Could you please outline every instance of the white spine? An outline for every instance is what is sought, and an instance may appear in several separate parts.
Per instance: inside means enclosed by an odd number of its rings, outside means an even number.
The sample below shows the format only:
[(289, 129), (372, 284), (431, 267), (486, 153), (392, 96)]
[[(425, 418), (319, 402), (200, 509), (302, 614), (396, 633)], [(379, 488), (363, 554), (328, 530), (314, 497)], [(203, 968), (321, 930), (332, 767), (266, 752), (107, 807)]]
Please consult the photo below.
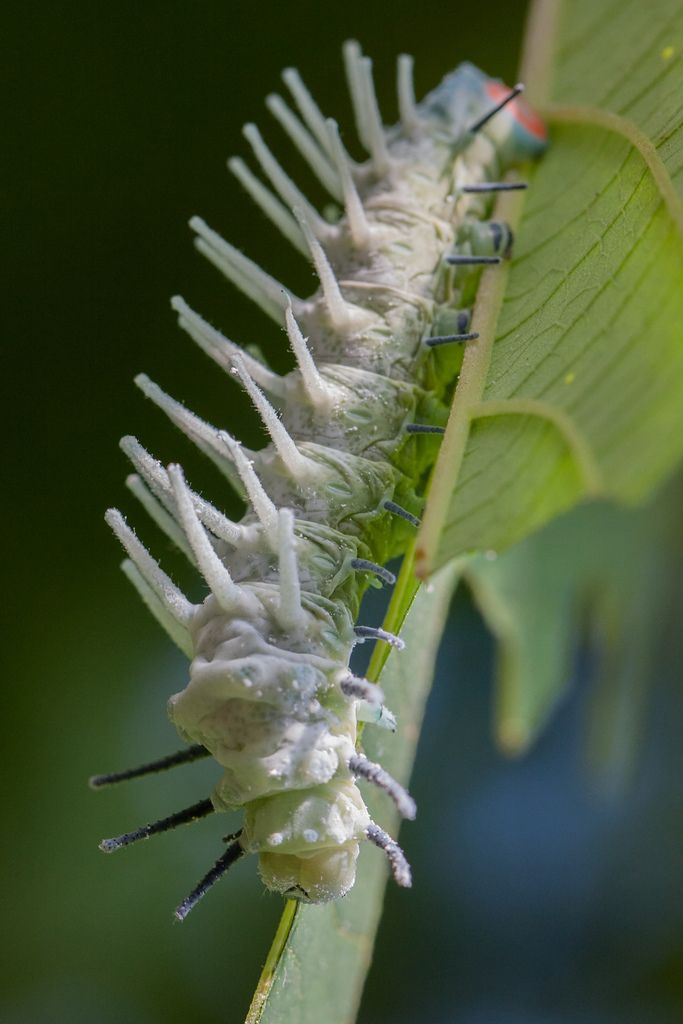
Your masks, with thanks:
[(280, 96), (276, 94), (270, 94), (266, 99), (266, 105), (309, 165), (311, 169), (321, 183), (335, 199), (341, 199), (341, 192), (339, 178), (334, 168), (328, 159), (320, 149), (316, 141), (310, 134)]
[(411, 55), (402, 54), (398, 56), (397, 69), (397, 89), (400, 121), (404, 132), (408, 138), (414, 138), (420, 132), (420, 122), (415, 99), (413, 70), (415, 61)]
[(181, 523), (196, 559), (199, 569), (219, 604), (224, 611), (231, 613), (254, 604), (256, 600), (247, 591), (235, 584), (226, 568), (216, 553), (195, 511), (189, 490), (186, 485), (181, 467), (177, 465), (169, 465), (168, 470), (169, 479), (173, 491)]
[(365, 101), (365, 91), (364, 78), (361, 66), (362, 51), (357, 41), (349, 40), (343, 46), (342, 50), (348, 86), (355, 118), (357, 134), (361, 142), (369, 151), (370, 147), (367, 119), (367, 109)]
[(366, 123), (368, 135), (368, 145), (375, 171), (378, 177), (383, 177), (388, 173), (391, 163), (375, 89), (372, 71), (372, 62), (369, 58), (365, 57), (361, 59), (360, 65), (364, 89), (364, 101), (366, 108)]
[(338, 282), (328, 258), (301, 210), (293, 209), (308, 245), (310, 254), (320, 281), (327, 314), (333, 330), (344, 331), (350, 326), (350, 313), (348, 305), (340, 290)]
[(141, 504), (152, 520), (158, 527), (186, 557), (192, 565), (196, 565), (193, 553), (187, 542), (184, 534), (173, 517), (137, 474), (130, 474), (126, 479), (125, 483), (129, 490)]
[(305, 122), (324, 150), (330, 154), (329, 141), (325, 126), (325, 118), (303, 81), (297, 69), (293, 68), (287, 68), (282, 73), (282, 77), (294, 99)]
[(335, 389), (323, 379), (308, 348), (306, 341), (296, 321), (292, 308), (290, 303), (285, 310), (285, 323), (289, 342), (298, 365), (304, 387), (309, 398), (314, 406), (319, 409), (329, 409), (334, 405), (335, 397)]
[(238, 157), (231, 157), (227, 162), (228, 167), (253, 200), (284, 236), (300, 253), (306, 254), (307, 250), (300, 231), (296, 222), (287, 209), (263, 184), (253, 173), (242, 159)]
[(304, 209), (309, 220), (312, 225), (317, 236), (321, 238), (328, 237), (333, 229), (321, 217), (305, 196), (284, 171), (265, 143), (256, 125), (249, 123), (244, 126), (243, 133), (253, 150), (255, 156), (263, 170), (282, 199), (291, 208), (297, 207)]
[(145, 605), (159, 624), (175, 644), (190, 660), (194, 653), (190, 635), (185, 627), (180, 624), (174, 616), (169, 613), (166, 607), (145, 580), (131, 559), (125, 559), (121, 564), (121, 569), (133, 586)]
[(235, 475), (234, 468), (227, 457), (224, 446), (220, 443), (218, 430), (195, 415), (179, 402), (173, 399), (144, 374), (138, 374), (134, 379), (135, 383), (148, 398), (169, 417), (174, 424), (200, 448), (216, 465), (231, 483), (235, 484)]
[[(177, 519), (178, 515), (167, 471), (134, 437), (128, 436), (121, 439), (120, 446), (152, 492), (171, 517)], [(249, 529), (234, 522), (222, 514), (209, 502), (190, 490), (195, 511), (208, 530), (218, 538), (233, 546), (238, 546), (248, 541)], [(217, 443), (221, 443), (219, 437)]]
[(303, 610), (301, 604), (301, 591), (297, 564), (296, 543), (294, 532), (294, 517), (291, 509), (279, 509), (278, 520), (279, 562), (279, 580), (280, 594), (277, 615), (281, 627), (286, 630), (298, 628), (304, 620)]
[(278, 527), (277, 508), (267, 494), (253, 467), (252, 463), (244, 453), (241, 443), (237, 441), (226, 431), (222, 431), (220, 437), (235, 465), (256, 515), (263, 527), (271, 550), (275, 552), (278, 550)]
[(178, 314), (178, 325), (188, 333), (195, 343), (226, 372), (231, 373), (235, 357), (241, 358), (253, 378), (269, 393), (283, 398), (285, 392), (285, 386), (282, 378), (251, 356), (239, 346), (225, 337), (220, 331), (213, 327), (191, 308), (181, 296), (174, 296), (171, 300), (171, 306)]
[(256, 385), (249, 374), (243, 361), (239, 357), (234, 360), (234, 366), (237, 373), (254, 406), (259, 414), (279, 456), (293, 479), (297, 481), (315, 476), (316, 464), (302, 454), (297, 447), (294, 441), (280, 420), (276, 412)]
[(166, 610), (180, 625), (187, 627), (194, 614), (194, 607), (174, 584), (136, 536), (135, 532), (129, 527), (118, 509), (108, 509), (105, 515), (105, 520), (117, 537), (145, 581), (158, 597)]
[(218, 269), (277, 323), (282, 323), (283, 291), (281, 283), (265, 272), (256, 264), (224, 239), (204, 222), (202, 218), (195, 216), (188, 222), (199, 237), (194, 241), (197, 249), (211, 261)]
[(342, 144), (337, 123), (333, 119), (329, 119), (327, 123), (335, 164), (341, 180), (345, 207), (351, 237), (355, 248), (361, 250), (366, 249), (370, 240), (370, 226), (364, 210), (363, 205), (352, 175), (350, 160)]

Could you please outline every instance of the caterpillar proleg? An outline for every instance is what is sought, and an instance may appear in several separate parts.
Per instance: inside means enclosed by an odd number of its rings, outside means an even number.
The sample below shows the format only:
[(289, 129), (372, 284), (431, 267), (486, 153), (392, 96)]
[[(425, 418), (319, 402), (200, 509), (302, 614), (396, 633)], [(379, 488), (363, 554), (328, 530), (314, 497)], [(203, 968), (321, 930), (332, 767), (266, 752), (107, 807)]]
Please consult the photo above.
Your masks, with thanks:
[(279, 96), (268, 97), (268, 107), (338, 207), (336, 218), (322, 217), (280, 164), (254, 124), (243, 129), (260, 174), (236, 157), (228, 162), (247, 194), (316, 270), (320, 287), (308, 298), (297, 297), (196, 216), (190, 222), (198, 251), (285, 331), (296, 368), (281, 377), (206, 322), (182, 297), (171, 300), (180, 326), (249, 398), (270, 439), (265, 448), (249, 451), (222, 426), (205, 423), (143, 375), (136, 380), (142, 390), (215, 464), (248, 503), (243, 520), (235, 523), (192, 489), (179, 465), (162, 466), (135, 438), (123, 438), (122, 447), (134, 467), (128, 486), (154, 520), (197, 569), (209, 590), (202, 604), (193, 604), (179, 591), (116, 509), (106, 513), (108, 522), (127, 551), (126, 572), (161, 625), (190, 658), (188, 686), (169, 700), (169, 714), (187, 748), (143, 767), (92, 778), (97, 787), (211, 756), (223, 771), (213, 791), (182, 812), (101, 843), (107, 852), (214, 812), (242, 809), (243, 827), (175, 914), (182, 920), (208, 890), (242, 855), (257, 854), (263, 883), (286, 897), (316, 904), (342, 897), (354, 884), (359, 844), (367, 839), (385, 853), (397, 884), (410, 886), (411, 870), (399, 845), (370, 819), (358, 784), (378, 785), (406, 819), (415, 817), (415, 802), (400, 784), (358, 750), (358, 721), (396, 727), (378, 686), (349, 672), (349, 658), (357, 642), (388, 642), (400, 658), (401, 638), (357, 620), (361, 597), (370, 584), (391, 586), (396, 580), (385, 564), (403, 553), (420, 520), (426, 476), (436, 457), (463, 348), (479, 337), (468, 328), (481, 268), (509, 258), (513, 241), (509, 226), (488, 219), (495, 191), (526, 187), (504, 177), (511, 167), (541, 153), (546, 143), (544, 126), (519, 97), (522, 87), (509, 88), (464, 63), (419, 103), (415, 100), (410, 56), (397, 60), (398, 125), (383, 126), (369, 60), (352, 41), (342, 51), (358, 136), (369, 157), (363, 164), (351, 159), (336, 122), (322, 114), (296, 70), (282, 74), (297, 113)]

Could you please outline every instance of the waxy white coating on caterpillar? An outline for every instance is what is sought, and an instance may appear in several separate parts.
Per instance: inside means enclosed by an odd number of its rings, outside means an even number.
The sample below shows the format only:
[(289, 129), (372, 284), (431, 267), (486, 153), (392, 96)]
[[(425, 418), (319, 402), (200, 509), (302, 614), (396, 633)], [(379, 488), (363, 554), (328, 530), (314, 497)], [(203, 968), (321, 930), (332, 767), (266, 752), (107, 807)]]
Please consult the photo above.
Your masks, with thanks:
[[(295, 297), (197, 217), (191, 219), (198, 249), (231, 281), (285, 328), (298, 366), (281, 379), (205, 321), (179, 296), (172, 300), (181, 326), (249, 395), (272, 441), (257, 453), (245, 450), (231, 435), (199, 419), (142, 375), (139, 386), (248, 498), (249, 510), (241, 523), (233, 523), (188, 487), (179, 466), (164, 468), (131, 437), (122, 443), (138, 474), (130, 486), (154, 518), (200, 570), (212, 593), (197, 607), (186, 601), (115, 511), (108, 518), (132, 560), (126, 571), (175, 641), (192, 655), (188, 686), (169, 701), (169, 713), (182, 738), (207, 748), (224, 771), (211, 797), (216, 810), (244, 808), (241, 848), (259, 854), (261, 874), (268, 888), (313, 903), (341, 897), (353, 886), (359, 841), (367, 836), (390, 850), (397, 880), (409, 885), (410, 871), (398, 847), (370, 819), (350, 766), (356, 752), (357, 720), (393, 721), (377, 701), (378, 689), (362, 680), (349, 684), (349, 664), (359, 603), (370, 576), (350, 565), (355, 558), (380, 565), (403, 551), (413, 526), (390, 509), (418, 514), (422, 503), (416, 492), (436, 453), (434, 435), (408, 436), (408, 423), (445, 421), (448, 392), (458, 368), (457, 357), (423, 345), (428, 336), (455, 332), (457, 310), (472, 306), (477, 271), (445, 265), (448, 253), (475, 254), (500, 245), (501, 229), (481, 225), (491, 198), (459, 191), (463, 185), (496, 180), (508, 166), (542, 150), (543, 139), (532, 114), (512, 105), (474, 135), (467, 128), (493, 106), (490, 78), (464, 64), (420, 104), (414, 102), (411, 58), (399, 58), (398, 90), (401, 125), (385, 130), (379, 114), (370, 63), (351, 42), (343, 51), (358, 131), (371, 159), (359, 165), (348, 156), (336, 122), (323, 117), (294, 70), (283, 74), (303, 121), (278, 97), (268, 97), (269, 107), (320, 180), (345, 207), (334, 224), (322, 218), (275, 159), (255, 125), (245, 126), (245, 135), (274, 194), (236, 157), (228, 163), (249, 194), (299, 251), (309, 254), (321, 286), (308, 300)], [(381, 630), (374, 638), (400, 642)]]

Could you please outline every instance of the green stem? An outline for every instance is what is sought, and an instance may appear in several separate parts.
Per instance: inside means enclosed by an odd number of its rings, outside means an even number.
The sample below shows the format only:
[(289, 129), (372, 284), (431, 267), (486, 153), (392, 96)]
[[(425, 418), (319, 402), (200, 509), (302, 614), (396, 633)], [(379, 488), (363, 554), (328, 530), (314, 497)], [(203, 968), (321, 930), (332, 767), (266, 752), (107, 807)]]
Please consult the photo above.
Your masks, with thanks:
[(269, 994), (284, 950), (295, 923), (297, 912), (300, 905), (296, 900), (287, 900), (286, 904), (258, 982), (246, 1019), (244, 1024), (258, 1024), (264, 1007)]

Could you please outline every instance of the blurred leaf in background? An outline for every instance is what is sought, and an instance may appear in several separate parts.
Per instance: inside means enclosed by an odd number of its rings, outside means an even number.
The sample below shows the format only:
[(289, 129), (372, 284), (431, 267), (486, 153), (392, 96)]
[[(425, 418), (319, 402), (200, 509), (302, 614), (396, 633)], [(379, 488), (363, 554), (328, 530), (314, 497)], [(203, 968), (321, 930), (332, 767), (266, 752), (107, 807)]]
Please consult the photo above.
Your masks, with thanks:
[[(517, 755), (528, 749), (567, 687), (582, 627), (591, 635), (599, 678), (600, 727), (595, 730), (596, 756), (629, 760), (633, 753), (629, 737), (642, 710), (640, 698), (654, 672), (652, 663), (666, 610), (672, 598), (671, 553), (680, 524), (681, 488), (673, 487), (643, 508), (629, 509), (602, 502), (587, 505), (557, 520), (499, 557), (476, 556), (465, 572), (478, 606), (498, 643), (496, 730), (498, 741), (506, 752)], [(614, 764), (612, 769), (620, 776), (627, 766)]]

